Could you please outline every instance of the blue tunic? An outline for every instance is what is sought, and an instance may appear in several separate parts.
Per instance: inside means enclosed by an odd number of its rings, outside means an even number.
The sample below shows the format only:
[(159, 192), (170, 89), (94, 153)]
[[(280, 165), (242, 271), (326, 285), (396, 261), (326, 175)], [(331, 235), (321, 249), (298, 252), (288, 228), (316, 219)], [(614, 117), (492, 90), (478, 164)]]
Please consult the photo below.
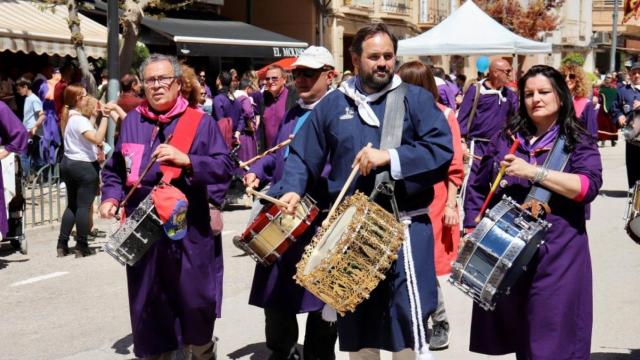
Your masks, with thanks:
[[(329, 199), (335, 199), (351, 171), (351, 164), (357, 153), (370, 142), (374, 148), (379, 148), (382, 127), (371, 127), (361, 120), (353, 101), (337, 90), (326, 96), (313, 110), (308, 120), (292, 143), (290, 155), (286, 162), (283, 179), (270, 190), (273, 195), (294, 192), (301, 195), (307, 192), (314, 182), (321, 176), (328, 153), (332, 154), (330, 161), (331, 170), (328, 176)], [(406, 111), (404, 120), (401, 145), (397, 149), (403, 180), (396, 181), (396, 194), (400, 209), (406, 211), (425, 208), (433, 199), (433, 184), (445, 179), (453, 151), (449, 127), (442, 113), (436, 106), (432, 96), (422, 88), (409, 85), (404, 103)], [(340, 346), (340, 351), (357, 351), (366, 347), (395, 351), (414, 347), (410, 308), (403, 263), (403, 250), (398, 259), (387, 273), (386, 278), (354, 312), (338, 319)], [(424, 321), (436, 307), (436, 284), (433, 256), (433, 237), (428, 215), (413, 218), (410, 228), (413, 253)], [(373, 190), (375, 173), (365, 177), (358, 177), (353, 183), (348, 193), (352, 193), (357, 189), (368, 194)], [(387, 96), (383, 96), (370, 105), (382, 123)]]
[[(626, 118), (627, 123), (633, 119), (633, 104), (635, 100), (640, 101), (640, 90), (629, 84), (618, 87), (618, 93), (612, 107), (612, 114), (614, 123), (618, 123), (618, 118), (623, 114)], [(625, 150), (625, 159), (627, 170), (628, 185), (630, 189), (635, 185), (636, 181), (640, 180), (640, 164), (637, 162), (640, 157), (640, 146), (627, 142)]]
[[(223, 268), (221, 238), (213, 235), (210, 225), (207, 191), (207, 186), (227, 187), (230, 180), (233, 165), (217, 125), (209, 115), (203, 114), (189, 153), (192, 165), (192, 174), (182, 175), (171, 183), (185, 194), (189, 202), (187, 217), (188, 226), (186, 236), (180, 241), (173, 241), (165, 237), (158, 239), (135, 266), (127, 266), (127, 272), (130, 312), (135, 356), (145, 357), (175, 350), (185, 344), (202, 345), (212, 339), (214, 318), (220, 316)], [(151, 139), (155, 123), (141, 116), (138, 111), (131, 111), (123, 121), (119, 139), (112, 156), (103, 169), (102, 176), (103, 181), (102, 196), (103, 201), (110, 199), (122, 202), (136, 176), (147, 164), (153, 151), (175, 130), (177, 117), (163, 128), (156, 138)], [(145, 177), (124, 209), (130, 214), (159, 181), (163, 177), (157, 162)]]
[[(486, 311), (474, 304), (472, 317), (470, 351), (496, 355), (516, 352), (524, 359), (580, 360), (589, 359), (592, 321), (592, 275), (585, 216), (585, 205), (594, 200), (602, 184), (600, 155), (594, 140), (586, 134), (572, 152), (564, 172), (583, 175), (590, 181), (584, 200), (576, 201), (553, 193), (549, 202), (551, 213), (546, 218), (552, 225), (524, 275), (517, 281), (510, 294), (499, 299), (495, 311)], [(465, 209), (464, 227), (475, 227), (474, 220), (500, 167), (499, 163), (508, 152), (512, 142), (499, 133), (490, 143), (474, 182), (469, 185)], [(506, 188), (499, 187), (490, 208), (504, 195), (511, 196), (518, 204), (523, 202), (532, 185), (529, 181), (511, 176), (505, 176)], [(529, 162), (529, 154), (519, 148), (515, 155)], [(542, 164), (549, 154), (545, 153), (536, 157), (537, 164)]]

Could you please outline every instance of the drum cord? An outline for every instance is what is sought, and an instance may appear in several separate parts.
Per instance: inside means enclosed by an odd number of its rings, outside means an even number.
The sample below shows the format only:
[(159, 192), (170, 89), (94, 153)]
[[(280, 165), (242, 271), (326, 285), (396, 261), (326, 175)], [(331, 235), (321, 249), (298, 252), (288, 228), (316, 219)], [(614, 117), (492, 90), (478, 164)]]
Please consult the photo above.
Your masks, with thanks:
[(407, 284), (409, 299), (411, 310), (414, 344), (414, 352), (417, 360), (433, 360), (434, 358), (428, 349), (424, 324), (422, 320), (422, 311), (420, 298), (412, 253), (409, 227), (412, 221), (408, 218), (400, 219), (404, 225), (405, 231), (404, 260), (404, 267), (407, 280)]

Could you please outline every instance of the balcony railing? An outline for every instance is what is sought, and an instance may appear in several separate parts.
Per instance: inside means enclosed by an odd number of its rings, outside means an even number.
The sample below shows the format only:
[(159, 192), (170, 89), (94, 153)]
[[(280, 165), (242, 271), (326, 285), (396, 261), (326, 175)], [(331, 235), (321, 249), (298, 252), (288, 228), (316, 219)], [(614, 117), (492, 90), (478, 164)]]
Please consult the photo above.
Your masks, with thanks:
[(383, 12), (400, 14), (405, 15), (409, 15), (411, 10), (410, 1), (406, 0), (395, 0), (397, 1), (389, 0), (383, 0), (381, 6), (381, 11)]
[[(593, 0), (592, 5), (595, 8), (609, 8), (613, 9), (614, 5), (614, 0)], [(624, 0), (619, 0), (619, 8), (621, 11), (624, 7)]]
[(363, 7), (372, 8), (374, 4), (374, 0), (344, 0), (344, 5), (348, 6)]

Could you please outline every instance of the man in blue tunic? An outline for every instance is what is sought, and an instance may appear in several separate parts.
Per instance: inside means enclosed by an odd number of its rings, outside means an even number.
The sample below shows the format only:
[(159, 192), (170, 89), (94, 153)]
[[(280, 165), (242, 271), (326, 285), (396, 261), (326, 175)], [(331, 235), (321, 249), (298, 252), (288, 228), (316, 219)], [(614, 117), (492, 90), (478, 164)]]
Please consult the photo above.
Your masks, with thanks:
[[(631, 68), (629, 75), (631, 80), (631, 84), (626, 84), (618, 89), (618, 94), (613, 106), (612, 113), (613, 119), (617, 121), (620, 127), (624, 127), (627, 123), (633, 119), (634, 112), (640, 108), (640, 62), (636, 62)], [(636, 181), (640, 180), (640, 164), (637, 163), (640, 158), (640, 146), (627, 142), (625, 152), (627, 174), (629, 189), (635, 185)]]
[[(301, 259), (304, 249), (315, 232), (315, 226), (306, 231), (302, 238), (297, 239), (277, 261), (271, 266), (256, 265), (249, 303), (265, 309), (265, 333), (267, 346), (272, 352), (269, 359), (276, 360), (299, 359), (300, 357), (295, 347), (298, 339), (298, 328), (296, 314), (308, 312), (304, 344), (304, 359), (310, 360), (317, 359), (331, 360), (335, 358), (334, 350), (337, 333), (336, 326), (322, 319), (321, 314), (324, 303), (299, 285), (293, 279), (296, 269), (295, 265)], [(312, 109), (319, 103), (328, 92), (335, 76), (333, 55), (324, 47), (311, 46), (302, 53), (293, 65), (292, 73), (299, 98), (298, 103), (284, 115), (275, 143), (283, 142), (291, 135), (296, 135), (307, 121)], [(289, 148), (284, 148), (257, 161), (245, 176), (245, 185), (255, 187), (262, 183), (271, 181), (275, 183), (281, 180), (286, 159), (289, 154)], [(326, 198), (326, 194), (318, 194), (317, 188), (313, 197), (317, 199)]]
[[(361, 175), (351, 186), (349, 193), (359, 190), (367, 194), (372, 192), (376, 174), (389, 170), (395, 182), (395, 194), (400, 214), (410, 218), (411, 257), (415, 266), (416, 283), (418, 295), (413, 291), (410, 299), (404, 267), (405, 250), (399, 251), (398, 259), (386, 274), (386, 278), (371, 292), (370, 297), (359, 305), (354, 312), (338, 319), (340, 350), (349, 352), (352, 359), (378, 358), (380, 349), (414, 356), (412, 349), (419, 349), (421, 354), (428, 355), (426, 338), (412, 327), (419, 327), (436, 307), (437, 297), (433, 253), (433, 234), (426, 209), (433, 197), (433, 184), (445, 179), (453, 151), (449, 127), (442, 113), (436, 106), (432, 96), (425, 89), (405, 84), (393, 73), (396, 57), (397, 41), (384, 24), (378, 23), (360, 29), (354, 38), (351, 50), (352, 61), (358, 69), (358, 75), (341, 85), (340, 89), (329, 94), (316, 106), (292, 143), (281, 181), (271, 188), (271, 193), (288, 204), (287, 211), (293, 212), (301, 197), (321, 177), (327, 156), (331, 154), (328, 188), (330, 198), (334, 200), (354, 167), (358, 165)], [(382, 127), (388, 96), (392, 91), (399, 91), (400, 87), (407, 90), (403, 102), (405, 113), (402, 123), (401, 144), (394, 148), (380, 149)], [(416, 304), (420, 304), (421, 316), (411, 310)], [(383, 205), (390, 209), (388, 200)]]

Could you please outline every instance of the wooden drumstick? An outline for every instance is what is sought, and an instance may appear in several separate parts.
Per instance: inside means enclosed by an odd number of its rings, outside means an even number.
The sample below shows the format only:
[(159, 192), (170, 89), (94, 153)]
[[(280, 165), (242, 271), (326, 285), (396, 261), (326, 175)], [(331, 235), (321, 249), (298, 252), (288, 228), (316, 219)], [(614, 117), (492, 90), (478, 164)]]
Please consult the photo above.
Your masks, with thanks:
[(294, 135), (290, 135), (289, 138), (271, 148), (260, 154), (246, 161), (238, 163), (240, 168), (244, 168), (247, 166), (252, 164), (256, 161), (274, 152), (275, 152), (291, 143), (294, 137)]
[[(352, 170), (348, 178), (335, 201), (327, 216), (321, 226), (326, 227), (330, 218), (332, 217), (345, 194), (347, 190), (350, 186), (358, 172), (359, 168), (356, 164)], [(366, 148), (372, 147), (371, 143), (366, 144)]]
[(261, 198), (281, 207), (286, 208), (288, 207), (288, 204), (285, 202), (255, 190), (251, 187), (247, 187), (246, 189), (246, 193)]
[[(499, 184), (506, 171), (506, 165), (502, 165), (499, 172), (496, 177), (496, 178), (491, 187), (491, 189), (482, 206), (478, 215), (474, 220), (476, 224), (480, 222), (493, 196), (496, 191)], [(519, 140), (515, 139), (510, 149), (508, 154), (514, 154), (520, 144)]]

